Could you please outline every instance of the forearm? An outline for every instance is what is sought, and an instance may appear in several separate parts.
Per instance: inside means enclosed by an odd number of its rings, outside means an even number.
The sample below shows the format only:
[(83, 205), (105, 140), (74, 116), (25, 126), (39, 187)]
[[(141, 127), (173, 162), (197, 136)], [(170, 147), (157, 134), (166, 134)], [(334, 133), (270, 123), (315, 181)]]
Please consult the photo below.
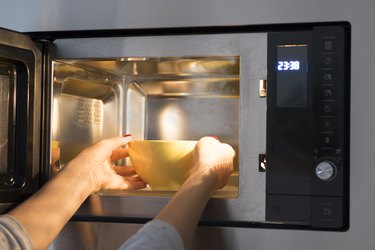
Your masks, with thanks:
[(211, 195), (215, 189), (217, 181), (212, 177), (200, 176), (200, 173), (193, 173), (197, 176), (191, 176), (180, 188), (176, 194), (172, 197), (170, 201), (159, 214), (155, 218), (155, 219), (164, 221), (174, 226), (181, 236), (184, 242), (185, 248), (188, 246), (192, 238), (199, 220), (204, 209)]
[(58, 175), (51, 180), (41, 189), (35, 194), (10, 212), (8, 213), (17, 219), (24, 227), (28, 233), (36, 249), (46, 249), (90, 193), (93, 188), (90, 182), (84, 172), (76, 172), (72, 169), (67, 168), (62, 170)]

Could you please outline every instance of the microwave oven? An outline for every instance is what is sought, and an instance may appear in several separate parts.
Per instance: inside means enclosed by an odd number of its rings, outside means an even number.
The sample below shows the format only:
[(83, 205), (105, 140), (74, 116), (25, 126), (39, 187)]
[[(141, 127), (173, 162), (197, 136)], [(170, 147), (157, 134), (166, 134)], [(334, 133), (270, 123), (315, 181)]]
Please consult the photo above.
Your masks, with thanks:
[[(19, 33), (4, 29), (0, 29), (0, 94), (1, 112), (0, 193), (1, 211), (6, 211), (32, 194), (56, 172), (83, 149), (103, 138), (129, 133), (136, 139), (177, 140), (196, 140), (203, 136), (215, 134), (223, 141), (233, 146), (236, 152), (235, 169), (226, 186), (214, 194), (201, 219), (200, 225), (325, 230), (346, 230), (349, 226), (349, 159), (350, 71), (350, 24), (346, 22), (311, 23), (210, 27), (110, 30), (67, 31)], [(149, 187), (142, 190), (130, 191), (102, 191), (91, 195), (71, 220), (81, 221), (124, 222), (143, 223), (155, 216), (173, 194), (172, 190), (153, 190)]]

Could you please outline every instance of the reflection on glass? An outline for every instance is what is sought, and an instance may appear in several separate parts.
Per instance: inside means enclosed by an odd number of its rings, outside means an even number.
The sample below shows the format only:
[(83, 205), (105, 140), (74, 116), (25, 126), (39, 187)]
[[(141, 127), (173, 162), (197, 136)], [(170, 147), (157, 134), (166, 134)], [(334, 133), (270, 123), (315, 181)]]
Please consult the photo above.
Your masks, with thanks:
[(8, 75), (6, 75), (2, 74), (2, 70), (0, 67), (0, 120), (1, 124), (0, 129), (0, 174), (3, 174), (7, 172), (7, 164), (8, 132), (9, 110), (9, 88), (10, 80)]

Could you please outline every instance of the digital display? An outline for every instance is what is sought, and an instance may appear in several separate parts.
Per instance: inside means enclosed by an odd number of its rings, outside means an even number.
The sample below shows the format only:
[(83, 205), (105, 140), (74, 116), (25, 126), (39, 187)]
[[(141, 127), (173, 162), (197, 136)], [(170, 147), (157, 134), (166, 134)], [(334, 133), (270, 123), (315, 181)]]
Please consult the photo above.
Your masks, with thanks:
[(297, 70), (300, 70), (300, 61), (278, 61), (278, 63), (277, 70), (280, 71)]
[(275, 67), (276, 67), (277, 81), (277, 94), (276, 98), (277, 103), (277, 107), (307, 107), (307, 83), (308, 61), (307, 55), (308, 53), (308, 49), (307, 45), (279, 45), (277, 48), (277, 59)]

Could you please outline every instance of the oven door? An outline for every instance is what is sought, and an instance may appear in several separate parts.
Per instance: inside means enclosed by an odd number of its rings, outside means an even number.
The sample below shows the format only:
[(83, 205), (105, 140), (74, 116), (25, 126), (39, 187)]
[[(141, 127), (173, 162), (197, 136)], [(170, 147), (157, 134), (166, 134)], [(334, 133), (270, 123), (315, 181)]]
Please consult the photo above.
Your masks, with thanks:
[(4, 212), (12, 205), (24, 199), (36, 191), (39, 186), (39, 166), (40, 122), (41, 88), (40, 84), (41, 64), (41, 53), (32, 40), (27, 36), (8, 30), (0, 29), (0, 143), (0, 212)]

